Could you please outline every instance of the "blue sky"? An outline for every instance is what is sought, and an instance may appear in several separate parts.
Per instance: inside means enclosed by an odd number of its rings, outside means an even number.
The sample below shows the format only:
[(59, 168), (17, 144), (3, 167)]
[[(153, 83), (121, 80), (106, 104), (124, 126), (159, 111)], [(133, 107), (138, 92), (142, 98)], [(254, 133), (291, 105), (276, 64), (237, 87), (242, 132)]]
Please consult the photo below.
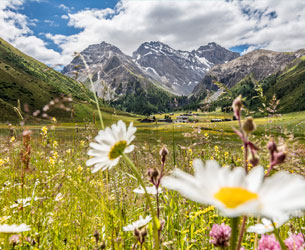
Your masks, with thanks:
[(84, 50), (88, 45), (105, 41), (118, 47), (125, 53), (130, 55), (142, 43), (148, 41), (161, 41), (176, 49), (185, 50), (192, 50), (211, 42), (215, 42), (234, 51), (246, 53), (259, 48), (281, 51), (292, 51), (305, 47), (304, 39), (305, 35), (305, 0), (247, 0), (243, 1), (235, 0), (230, 1), (222, 0), (60, 0), (0, 0), (0, 36), (24, 52), (49, 65), (66, 64), (70, 62), (74, 53)]

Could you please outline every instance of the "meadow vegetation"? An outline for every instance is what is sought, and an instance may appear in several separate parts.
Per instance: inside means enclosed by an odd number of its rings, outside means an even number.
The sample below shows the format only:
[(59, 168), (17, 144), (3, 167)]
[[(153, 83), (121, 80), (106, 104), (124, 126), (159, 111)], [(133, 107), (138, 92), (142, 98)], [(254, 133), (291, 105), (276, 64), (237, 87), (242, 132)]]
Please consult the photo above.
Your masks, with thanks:
[[(157, 174), (168, 175), (175, 167), (192, 175), (194, 159), (199, 157), (204, 163), (208, 160), (215, 160), (222, 166), (228, 165), (232, 167), (244, 166), (245, 147), (231, 127), (238, 127), (238, 121), (211, 123), (209, 119), (232, 116), (224, 113), (199, 113), (198, 123), (164, 124), (160, 123), (144, 124), (137, 122), (138, 117), (112, 113), (103, 113), (106, 127), (122, 119), (128, 124), (132, 121), (137, 129), (133, 143), (134, 150), (120, 159), (119, 163), (111, 169), (91, 173), (91, 167), (85, 165), (89, 158), (87, 153), (94, 138), (100, 128), (98, 117), (95, 122), (60, 124), (54, 119), (46, 125), (1, 126), (0, 133), (1, 149), (0, 148), (1, 207), (0, 224), (27, 224), (31, 229), (22, 233), (0, 233), (0, 244), (3, 249), (157, 249), (156, 237), (160, 244), (159, 249), (216, 249), (215, 237), (219, 231), (214, 224), (230, 224), (231, 219), (222, 215), (216, 207), (209, 204), (202, 204), (188, 199), (175, 192), (160, 186), (160, 192), (149, 194), (151, 205), (149, 205), (140, 182), (149, 188), (156, 184), (152, 170), (157, 169)], [(305, 112), (299, 112), (285, 115), (255, 119), (258, 129), (247, 137), (258, 147), (259, 163), (267, 171), (270, 166), (270, 153), (266, 145), (272, 138), (277, 145), (286, 145), (287, 156), (284, 162), (275, 166), (270, 174), (283, 170), (304, 175), (305, 152), (304, 139), (305, 126), (304, 122)], [(278, 229), (279, 236), (284, 240), (291, 234), (304, 233), (305, 217), (301, 212), (288, 220)], [(259, 241), (268, 239), (256, 233), (245, 232), (241, 245), (246, 249), (257, 249)], [(124, 227), (139, 219), (140, 216), (148, 218), (146, 222), (140, 221), (136, 231), (131, 224), (132, 231), (124, 231)], [(262, 217), (249, 217), (245, 224), (245, 229), (259, 222)], [(246, 166), (249, 170), (255, 167), (249, 161)], [(134, 163), (137, 173), (131, 168), (130, 162)], [(237, 217), (241, 225), (244, 217)], [(229, 247), (227, 240), (223, 248)], [(166, 145), (166, 151), (160, 150)], [(273, 235), (273, 231), (265, 234)], [(230, 230), (227, 236), (232, 235)]]

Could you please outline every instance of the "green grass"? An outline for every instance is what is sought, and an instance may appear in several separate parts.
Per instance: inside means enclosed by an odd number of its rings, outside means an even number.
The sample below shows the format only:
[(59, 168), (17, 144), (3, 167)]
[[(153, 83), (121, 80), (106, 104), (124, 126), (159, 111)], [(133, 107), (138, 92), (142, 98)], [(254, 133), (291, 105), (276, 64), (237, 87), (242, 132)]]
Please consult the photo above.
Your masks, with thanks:
[[(23, 237), (30, 237), (36, 244), (27, 243), (25, 239), (14, 249), (94, 249), (105, 243), (107, 249), (132, 249), (135, 240), (132, 232), (123, 232), (122, 227), (149, 213), (143, 196), (132, 192), (133, 189), (139, 186), (128, 166), (123, 160), (111, 170), (92, 174), (85, 163), (88, 159), (87, 152), (90, 144), (99, 129), (99, 122), (94, 123), (56, 123), (53, 130), (51, 124), (47, 124), (48, 128), (47, 137), (40, 135), (42, 125), (29, 125), (28, 128), (32, 130), (31, 148), (29, 170), (23, 173), (22, 169), (23, 165), (20, 155), (24, 150), (20, 127), (15, 127), (10, 131), (5, 124), (0, 126), (0, 140), (1, 144), (0, 155), (0, 183), (2, 188), (0, 197), (1, 217), (12, 216), (0, 224), (25, 223), (31, 226), (31, 231), (23, 233)], [(170, 152), (166, 162), (166, 174), (174, 167), (174, 154), (176, 166), (185, 171), (192, 173), (192, 160), (198, 157), (205, 161), (212, 158), (217, 160), (221, 165), (230, 164), (238, 166), (242, 164), (242, 153), (240, 141), (232, 131), (232, 126), (237, 126), (236, 122), (209, 123), (210, 118), (228, 116), (220, 113), (210, 114), (201, 114), (198, 118), (200, 122), (195, 124), (143, 124), (136, 121), (137, 117), (124, 114), (113, 114), (111, 109), (103, 109), (104, 118), (107, 126), (120, 119), (130, 122), (134, 121), (137, 128), (134, 151), (129, 155), (143, 177), (145, 183), (149, 185), (147, 170), (153, 167), (160, 167), (159, 151), (162, 145), (166, 144)], [(162, 237), (162, 249), (215, 249), (209, 242), (209, 231), (214, 223), (229, 223), (229, 219), (218, 215), (216, 210), (185, 199), (179, 193), (164, 191), (161, 197), (161, 218), (165, 220), (165, 226), (161, 233)], [(281, 169), (304, 174), (304, 122), (305, 112), (299, 112), (284, 115), (280, 117), (255, 119), (259, 130), (250, 138), (261, 148), (259, 152), (261, 164), (267, 168), (269, 155), (265, 145), (272, 134), (278, 142), (285, 137), (289, 155), (285, 164), (281, 165)], [(291, 226), (298, 232), (305, 232), (299, 227), (305, 223), (305, 217), (293, 219), (281, 228), (281, 234), (286, 237)], [(248, 249), (253, 249), (254, 234), (246, 233), (242, 244)], [(152, 226), (150, 223), (144, 249), (153, 249)], [(38, 201), (32, 200), (26, 207), (16, 203), (18, 198), (39, 197)], [(13, 249), (13, 246), (6, 242), (7, 236), (0, 233), (0, 246), (5, 249)], [(99, 232), (99, 240), (96, 246), (94, 235), (95, 230)], [(251, 218), (246, 226), (254, 224), (255, 220)], [(12, 134), (16, 137), (16, 141), (10, 142)], [(298, 138), (291, 138), (292, 134)]]

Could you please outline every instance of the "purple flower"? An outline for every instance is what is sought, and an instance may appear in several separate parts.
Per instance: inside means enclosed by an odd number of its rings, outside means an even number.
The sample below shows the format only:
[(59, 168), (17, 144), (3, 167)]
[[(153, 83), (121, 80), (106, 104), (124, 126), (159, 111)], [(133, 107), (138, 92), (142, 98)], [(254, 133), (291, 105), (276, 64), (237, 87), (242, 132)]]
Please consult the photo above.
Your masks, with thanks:
[(262, 235), (262, 236), (258, 243), (258, 250), (281, 250), (280, 244), (279, 243), (274, 236), (275, 235)]
[(231, 227), (226, 225), (223, 222), (221, 225), (217, 224), (213, 224), (212, 228), (209, 234), (211, 238), (210, 241), (214, 246), (219, 247), (226, 247), (229, 245), (229, 241), (231, 236)]
[(304, 237), (302, 233), (298, 233), (300, 234), (293, 234), (285, 240), (285, 244), (288, 249), (289, 250), (304, 250), (305, 246), (304, 239)]

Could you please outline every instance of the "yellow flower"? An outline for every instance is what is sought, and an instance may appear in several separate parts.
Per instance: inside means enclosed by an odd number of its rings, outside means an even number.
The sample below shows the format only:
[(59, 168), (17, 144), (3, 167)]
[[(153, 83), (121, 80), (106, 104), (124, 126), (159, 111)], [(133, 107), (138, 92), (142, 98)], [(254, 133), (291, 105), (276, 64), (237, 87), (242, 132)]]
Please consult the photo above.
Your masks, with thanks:
[(59, 143), (55, 140), (54, 142), (53, 140), (53, 147), (56, 148), (57, 148), (58, 144)]
[(44, 125), (41, 129), (41, 135), (45, 135), (43, 136), (47, 135), (48, 128), (45, 126)]
[(209, 136), (208, 133), (205, 133), (204, 136), (208, 139)]
[(58, 153), (55, 151), (53, 154), (53, 158), (56, 159), (58, 158)]
[(227, 152), (224, 153), (225, 158), (227, 158), (229, 155), (229, 153)]
[(210, 160), (214, 160), (214, 157), (212, 156), (211, 155)]
[(53, 167), (55, 164), (55, 159), (51, 157), (49, 158), (49, 162)]
[(82, 166), (80, 164), (77, 169), (79, 171), (77, 172), (82, 172), (83, 170)]
[(215, 146), (214, 147), (215, 152), (218, 152), (219, 150), (219, 149), (217, 145)]
[(10, 141), (11, 143), (15, 141), (16, 139), (13, 135), (10, 139)]
[(53, 117), (52, 120), (55, 124), (57, 121), (55, 117)]
[(4, 160), (0, 158), (0, 166), (4, 165), (5, 161)]
[(80, 146), (84, 146), (85, 145), (85, 141), (83, 140), (80, 141)]

